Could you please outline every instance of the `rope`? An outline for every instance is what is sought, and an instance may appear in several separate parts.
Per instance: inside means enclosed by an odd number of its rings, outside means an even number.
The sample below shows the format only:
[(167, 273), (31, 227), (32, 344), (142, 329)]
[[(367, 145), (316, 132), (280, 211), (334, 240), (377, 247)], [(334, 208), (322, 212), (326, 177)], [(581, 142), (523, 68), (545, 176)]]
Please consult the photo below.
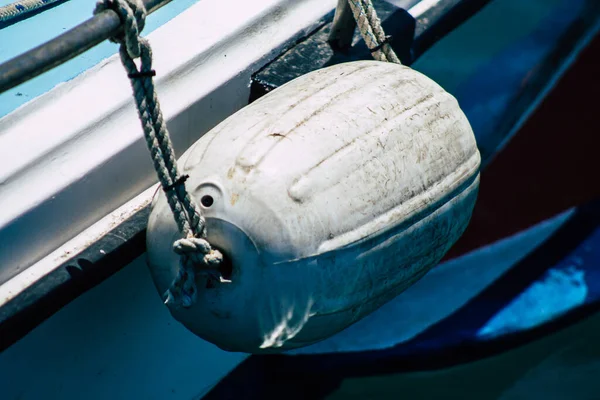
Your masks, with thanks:
[(41, 8), (63, 0), (22, 0), (0, 7), (0, 23), (10, 23), (14, 19), (20, 18), (23, 15)]
[(376, 60), (402, 64), (389, 43), (390, 37), (385, 35), (383, 28), (374, 8), (371, 0), (347, 0), (351, 9), (362, 37)]
[[(110, 40), (120, 44), (119, 54), (130, 80), (138, 113), (154, 166), (179, 230), (183, 238), (174, 242), (173, 249), (180, 257), (180, 265), (177, 275), (165, 295), (165, 304), (188, 307), (194, 304), (196, 298), (195, 269), (200, 268), (206, 272), (216, 272), (222, 260), (222, 255), (205, 240), (206, 234), (205, 221), (200, 209), (190, 196), (185, 187), (186, 175), (180, 175), (178, 169), (171, 140), (160, 107), (153, 81), (156, 72), (152, 69), (152, 52), (149, 42), (140, 36), (145, 22), (146, 10), (141, 0), (101, 0), (96, 5), (95, 14), (108, 9), (114, 10), (119, 16), (124, 26), (123, 32)], [(133, 61), (140, 57), (140, 69)]]

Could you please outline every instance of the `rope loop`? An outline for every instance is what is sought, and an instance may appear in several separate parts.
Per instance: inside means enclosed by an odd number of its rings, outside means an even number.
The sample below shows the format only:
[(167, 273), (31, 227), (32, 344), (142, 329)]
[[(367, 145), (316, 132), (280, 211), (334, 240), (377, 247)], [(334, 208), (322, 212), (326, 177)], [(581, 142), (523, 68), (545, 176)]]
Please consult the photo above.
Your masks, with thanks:
[(212, 248), (210, 244), (205, 239), (193, 237), (176, 240), (173, 246), (174, 252), (180, 255), (180, 265), (177, 276), (169, 290), (165, 294), (165, 304), (177, 306), (189, 307), (195, 303), (197, 290), (195, 282), (196, 270), (200, 269), (204, 273), (208, 275), (214, 275), (222, 281), (220, 273), (218, 269), (223, 260), (222, 254), (217, 250)]
[(116, 12), (120, 19), (123, 26), (123, 31), (110, 40), (116, 43), (125, 44), (127, 52), (132, 59), (140, 58), (141, 50), (139, 36), (145, 25), (145, 19), (147, 12), (142, 0), (99, 0), (93, 13), (96, 14), (109, 9)]
[[(185, 238), (175, 241), (173, 249), (180, 257), (177, 274), (165, 296), (165, 304), (177, 306), (190, 307), (194, 304), (197, 292), (195, 278), (198, 269), (206, 273), (215, 273), (219, 275), (218, 268), (223, 260), (223, 255), (212, 247), (206, 239), (205, 220), (200, 209), (188, 192), (185, 186), (188, 175), (180, 175), (166, 123), (163, 117), (153, 80), (156, 73), (152, 68), (152, 49), (147, 39), (140, 37), (140, 33), (144, 26), (146, 11), (141, 0), (101, 0), (96, 6), (94, 14), (112, 8), (119, 16), (123, 24), (123, 32), (110, 40), (120, 44), (119, 54), (131, 84), (136, 105), (146, 141), (158, 177), (180, 233)], [(139, 58), (139, 68), (134, 60)]]
[(180, 239), (175, 242), (173, 246), (174, 252), (182, 256), (187, 257), (190, 262), (195, 265), (202, 266), (207, 269), (215, 269), (219, 267), (223, 260), (222, 254), (217, 250), (213, 249), (209, 243), (205, 239), (193, 237)]

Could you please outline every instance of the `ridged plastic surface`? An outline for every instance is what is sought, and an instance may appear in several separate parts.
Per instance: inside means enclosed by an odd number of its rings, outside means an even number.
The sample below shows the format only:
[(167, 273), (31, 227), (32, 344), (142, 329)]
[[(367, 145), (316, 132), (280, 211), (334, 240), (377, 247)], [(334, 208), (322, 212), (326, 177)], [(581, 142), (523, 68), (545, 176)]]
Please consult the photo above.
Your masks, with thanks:
[[(310, 73), (282, 86), (225, 120), (206, 135), (181, 157), (180, 163), (190, 178), (185, 184), (199, 202), (205, 195), (213, 198), (213, 205), (203, 208), (207, 221), (209, 241), (231, 258), (233, 265), (232, 283), (209, 282), (200, 275), (197, 280), (199, 291), (197, 303), (189, 309), (171, 309), (173, 316), (198, 335), (228, 350), (252, 352), (277, 351), (314, 343), (340, 331), (394, 297), (432, 268), (463, 232), (471, 216), (478, 187), (480, 157), (471, 128), (455, 99), (429, 78), (407, 67), (370, 60), (338, 65)], [(163, 193), (156, 197), (148, 228), (148, 258), (153, 278), (160, 293), (164, 293), (177, 273), (178, 259), (172, 251), (172, 243), (179, 235)]]

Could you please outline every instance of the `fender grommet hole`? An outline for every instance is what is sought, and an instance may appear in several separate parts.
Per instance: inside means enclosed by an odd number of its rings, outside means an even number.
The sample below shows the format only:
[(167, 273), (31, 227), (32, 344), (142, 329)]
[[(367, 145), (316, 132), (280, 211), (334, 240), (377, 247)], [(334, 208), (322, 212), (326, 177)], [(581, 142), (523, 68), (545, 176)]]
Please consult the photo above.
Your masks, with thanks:
[(208, 208), (212, 206), (214, 202), (214, 201), (213, 197), (209, 195), (206, 195), (201, 198), (201, 203), (204, 207)]
[(221, 250), (218, 250), (222, 253), (223, 257), (223, 260), (221, 264), (220, 263), (219, 271), (224, 279), (231, 281), (233, 272), (233, 265), (231, 259), (227, 256), (225, 252)]

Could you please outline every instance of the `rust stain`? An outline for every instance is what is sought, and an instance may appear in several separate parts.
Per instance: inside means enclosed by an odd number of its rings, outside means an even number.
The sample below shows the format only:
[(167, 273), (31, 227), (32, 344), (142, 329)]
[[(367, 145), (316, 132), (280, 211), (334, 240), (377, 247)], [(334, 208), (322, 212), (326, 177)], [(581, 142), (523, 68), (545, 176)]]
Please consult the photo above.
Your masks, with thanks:
[(239, 198), (239, 194), (235, 193), (233, 193), (231, 197), (231, 198), (230, 202), (232, 206), (237, 202)]
[(234, 175), (235, 171), (235, 167), (231, 167), (228, 171), (227, 176), (228, 179), (232, 179)]

